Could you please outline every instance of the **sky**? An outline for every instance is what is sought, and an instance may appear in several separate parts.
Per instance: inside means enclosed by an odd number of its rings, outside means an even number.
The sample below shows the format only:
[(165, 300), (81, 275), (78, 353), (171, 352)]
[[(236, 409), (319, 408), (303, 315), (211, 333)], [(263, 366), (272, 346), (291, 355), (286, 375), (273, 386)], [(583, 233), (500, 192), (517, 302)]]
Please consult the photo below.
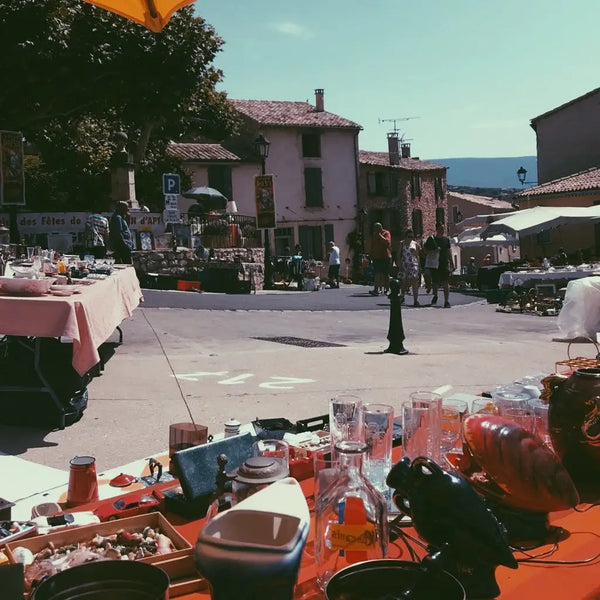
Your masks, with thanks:
[(497, 157), (535, 156), (536, 139), (529, 120), (599, 87), (597, 61), (600, 54), (598, 27), (600, 8), (599, 0), (358, 0), (196, 0), (195, 12), (213, 26), (225, 43), (214, 64), (224, 72), (224, 80), (217, 88), (227, 92), (229, 98), (304, 101), (314, 102), (314, 88), (324, 88), (325, 109), (362, 125), (358, 143), (361, 150), (387, 151), (387, 133), (396, 129), (400, 138), (411, 143), (412, 155), (422, 158)]

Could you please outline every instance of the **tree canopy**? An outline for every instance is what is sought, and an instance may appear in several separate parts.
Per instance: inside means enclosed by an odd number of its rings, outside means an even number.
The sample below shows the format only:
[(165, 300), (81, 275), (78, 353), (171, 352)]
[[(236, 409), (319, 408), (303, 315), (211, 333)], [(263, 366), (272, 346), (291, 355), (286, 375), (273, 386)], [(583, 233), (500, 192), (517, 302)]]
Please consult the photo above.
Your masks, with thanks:
[(160, 172), (178, 170), (165, 151), (169, 140), (192, 139), (198, 135), (219, 140), (236, 129), (237, 120), (224, 92), (215, 90), (223, 75), (212, 63), (224, 42), (204, 19), (194, 16), (192, 6), (179, 10), (161, 33), (154, 33), (124, 18), (79, 0), (0, 0), (0, 130), (20, 131), (25, 135), (27, 152), (36, 156), (25, 161), (28, 208), (40, 210), (105, 209), (110, 190), (109, 161), (114, 148), (113, 135), (120, 130), (127, 133), (135, 165), (138, 195), (145, 203), (156, 207), (162, 198)]

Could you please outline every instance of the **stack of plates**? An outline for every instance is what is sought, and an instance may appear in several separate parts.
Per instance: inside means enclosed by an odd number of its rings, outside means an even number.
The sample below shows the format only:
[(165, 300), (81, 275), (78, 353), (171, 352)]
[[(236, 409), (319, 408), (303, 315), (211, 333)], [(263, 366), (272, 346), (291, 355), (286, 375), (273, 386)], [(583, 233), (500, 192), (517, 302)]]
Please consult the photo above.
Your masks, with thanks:
[(80, 293), (80, 285), (52, 285), (49, 290), (52, 295), (59, 296), (69, 296), (75, 293)]

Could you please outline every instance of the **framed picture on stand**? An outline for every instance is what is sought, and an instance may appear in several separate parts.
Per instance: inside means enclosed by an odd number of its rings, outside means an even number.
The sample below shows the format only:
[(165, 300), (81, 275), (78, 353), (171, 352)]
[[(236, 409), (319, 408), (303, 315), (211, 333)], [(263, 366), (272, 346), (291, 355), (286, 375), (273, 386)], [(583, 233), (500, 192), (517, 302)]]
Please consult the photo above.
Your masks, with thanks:
[(152, 250), (154, 245), (153, 240), (153, 236), (152, 232), (142, 231), (138, 233), (139, 241), (138, 245), (140, 250), (144, 251), (148, 251)]

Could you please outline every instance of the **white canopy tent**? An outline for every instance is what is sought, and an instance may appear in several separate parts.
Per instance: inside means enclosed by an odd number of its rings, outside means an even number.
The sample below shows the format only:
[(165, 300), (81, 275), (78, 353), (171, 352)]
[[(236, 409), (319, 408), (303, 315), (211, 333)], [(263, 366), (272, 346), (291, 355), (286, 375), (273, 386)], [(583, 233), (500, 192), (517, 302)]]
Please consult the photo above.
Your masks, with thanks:
[(600, 206), (582, 207), (543, 207), (539, 206), (512, 213), (487, 225), (481, 233), (481, 238), (485, 239), (499, 234), (520, 235), (532, 235), (541, 231), (565, 225), (596, 221), (600, 220)]
[(506, 233), (502, 233), (488, 237), (484, 239), (480, 236), (484, 228), (471, 228), (460, 233), (456, 238), (456, 244), (461, 247), (478, 247), (499, 245), (502, 246), (512, 246), (518, 244), (518, 240), (516, 236), (512, 236)]

